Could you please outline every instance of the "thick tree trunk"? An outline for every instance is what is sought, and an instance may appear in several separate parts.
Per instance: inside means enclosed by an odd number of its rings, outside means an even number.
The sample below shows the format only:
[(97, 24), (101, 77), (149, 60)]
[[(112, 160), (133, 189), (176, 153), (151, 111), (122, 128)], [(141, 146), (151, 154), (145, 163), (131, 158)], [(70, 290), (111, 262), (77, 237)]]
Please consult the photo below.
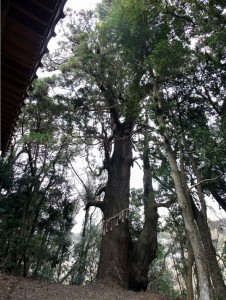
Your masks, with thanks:
[(141, 234), (139, 238), (135, 243), (132, 249), (130, 259), (130, 270), (129, 287), (134, 290), (138, 291), (147, 289), (148, 281), (148, 275), (149, 267), (156, 255), (157, 243), (157, 223), (158, 217), (157, 208), (154, 206), (150, 206), (148, 212), (149, 212), (149, 216), (147, 220), (145, 220), (144, 226)]
[(130, 178), (130, 170), (132, 162), (131, 143), (131, 138), (132, 124), (123, 123), (121, 124), (117, 124), (117, 128), (114, 129), (114, 151), (112, 157), (106, 162), (106, 166), (108, 173), (108, 179), (105, 191), (104, 205), (103, 209), (104, 220), (103, 233), (100, 250), (100, 258), (98, 267), (97, 278), (101, 278), (109, 276), (115, 278), (121, 286), (128, 288), (128, 258), (130, 239), (128, 219)]
[(147, 136), (145, 136), (144, 144), (143, 163), (144, 173), (143, 177), (144, 197), (145, 221), (141, 234), (139, 238), (134, 244), (132, 250), (130, 254), (130, 262), (129, 287), (137, 291), (143, 290), (147, 290), (148, 280), (148, 275), (149, 267), (156, 255), (157, 245), (157, 228), (158, 216), (157, 209), (154, 197), (154, 192), (152, 184), (152, 175), (151, 168), (149, 160), (149, 152), (148, 145)]

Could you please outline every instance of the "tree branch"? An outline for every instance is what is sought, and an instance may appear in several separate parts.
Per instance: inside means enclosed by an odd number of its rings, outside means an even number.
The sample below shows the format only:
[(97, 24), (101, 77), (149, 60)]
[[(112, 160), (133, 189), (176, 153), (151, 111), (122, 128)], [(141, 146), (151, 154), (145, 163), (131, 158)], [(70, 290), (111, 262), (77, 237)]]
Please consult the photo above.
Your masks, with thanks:
[(105, 85), (104, 82), (102, 82), (99, 84), (99, 88), (100, 90), (104, 95), (108, 103), (110, 112), (111, 120), (111, 126), (114, 131), (114, 126), (118, 126), (120, 123), (118, 112), (116, 108), (116, 104), (115, 101), (116, 97), (113, 92), (111, 86), (108, 84)]
[(174, 193), (173, 187), (172, 189), (168, 184), (164, 184), (166, 183), (158, 177), (154, 175), (153, 174), (153, 178), (158, 181), (161, 186), (166, 189), (172, 191), (170, 192)]
[(104, 202), (104, 201), (93, 200), (93, 201), (88, 202), (86, 205), (84, 210), (87, 210), (89, 207), (94, 206), (99, 208), (103, 211), (105, 203)]
[(211, 182), (216, 180), (222, 176), (223, 174), (222, 172), (220, 175), (214, 178), (206, 179), (202, 180), (195, 184), (190, 187), (189, 190), (190, 190), (195, 187), (199, 186), (199, 185), (207, 182)]
[(177, 18), (179, 18), (184, 19), (190, 23), (194, 24), (193, 25), (193, 26), (197, 25), (195, 23), (189, 16), (185, 15), (179, 15), (174, 12), (175, 11), (170, 10), (170, 5), (167, 0), (165, 0), (166, 8), (166, 13), (171, 15)]
[(100, 196), (104, 191), (105, 193), (106, 186), (101, 186), (103, 187), (98, 187), (95, 193), (95, 196)]
[(169, 208), (174, 202), (175, 204), (175, 202), (174, 198), (171, 199), (165, 202), (161, 203), (156, 203), (155, 205), (157, 208), (162, 207)]

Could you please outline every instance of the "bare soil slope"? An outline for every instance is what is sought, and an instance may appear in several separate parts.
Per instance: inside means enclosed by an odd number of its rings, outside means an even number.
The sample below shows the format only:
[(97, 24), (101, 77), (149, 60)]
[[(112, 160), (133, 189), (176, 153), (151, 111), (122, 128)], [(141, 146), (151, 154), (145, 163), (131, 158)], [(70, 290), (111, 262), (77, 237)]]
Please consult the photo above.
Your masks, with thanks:
[(131, 291), (125, 290), (117, 285), (111, 280), (105, 280), (83, 286), (73, 286), (56, 284), (50, 283), (43, 281), (36, 281), (29, 279), (5, 275), (0, 273), (0, 300), (71, 300), (77, 299), (84, 300), (142, 300), (146, 299), (155, 300), (168, 300), (160, 294), (149, 292), (142, 292), (136, 293)]

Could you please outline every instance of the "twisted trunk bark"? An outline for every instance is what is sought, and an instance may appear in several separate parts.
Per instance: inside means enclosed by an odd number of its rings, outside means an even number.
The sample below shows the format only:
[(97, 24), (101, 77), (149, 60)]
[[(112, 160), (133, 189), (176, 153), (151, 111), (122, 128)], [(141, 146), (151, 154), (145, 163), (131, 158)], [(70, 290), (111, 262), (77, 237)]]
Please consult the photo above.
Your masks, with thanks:
[(100, 258), (98, 267), (97, 278), (101, 278), (109, 276), (115, 278), (121, 286), (128, 288), (128, 256), (130, 243), (130, 239), (128, 219), (129, 199), (130, 177), (130, 169), (132, 164), (131, 141), (132, 124), (124, 123), (119, 123), (114, 130), (114, 151), (112, 156), (106, 163), (108, 174), (108, 179), (105, 192), (103, 211), (104, 220), (103, 233), (100, 250)]
[(158, 218), (157, 207), (154, 198), (154, 193), (152, 185), (151, 168), (148, 159), (148, 152), (144, 153), (144, 192), (145, 214), (145, 220), (142, 232), (137, 242), (132, 245), (129, 230), (128, 216), (129, 202), (130, 170), (132, 162), (131, 143), (131, 135), (132, 125), (125, 123), (117, 126), (114, 133), (114, 151), (112, 156), (107, 163), (108, 181), (105, 190), (105, 196), (102, 208), (104, 218), (103, 233), (100, 251), (100, 258), (98, 268), (97, 277), (102, 278), (108, 276), (115, 278), (119, 284), (126, 288), (130, 288), (137, 291), (147, 289), (149, 265), (155, 257), (157, 246), (157, 222)]
[(138, 240), (134, 245), (131, 252), (130, 258), (130, 262), (129, 287), (135, 291), (146, 290), (148, 285), (148, 275), (149, 267), (156, 255), (157, 245), (157, 224), (158, 218), (157, 207), (150, 205), (148, 210), (149, 216), (147, 220), (145, 220), (144, 226), (141, 234)]
[(149, 267), (156, 255), (157, 245), (157, 230), (158, 216), (157, 207), (155, 201), (154, 192), (152, 184), (152, 172), (149, 160), (149, 148), (147, 139), (147, 135), (145, 135), (144, 143), (143, 162), (144, 174), (143, 176), (144, 200), (145, 222), (140, 236), (133, 246), (130, 256), (130, 265), (129, 284), (130, 288), (138, 291), (141, 290), (146, 290), (148, 285), (148, 275)]

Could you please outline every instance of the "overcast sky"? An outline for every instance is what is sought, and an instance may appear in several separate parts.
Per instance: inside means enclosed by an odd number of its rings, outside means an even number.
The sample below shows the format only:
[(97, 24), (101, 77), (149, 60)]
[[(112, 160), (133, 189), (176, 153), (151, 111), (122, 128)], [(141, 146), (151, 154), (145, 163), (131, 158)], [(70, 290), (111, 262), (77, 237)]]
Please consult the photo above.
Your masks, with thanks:
[[(97, 4), (101, 2), (101, 0), (68, 0), (65, 5), (64, 10), (67, 8), (71, 8), (74, 10), (78, 11), (84, 9), (86, 10), (95, 8)], [(57, 43), (59, 39), (59, 35), (57, 34), (56, 37), (52, 37), (47, 46), (50, 52), (57, 48)], [(38, 69), (37, 74), (39, 77), (47, 76), (47, 73), (40, 70), (39, 71)], [(57, 33), (57, 26), (56, 24), (55, 31)]]
[(65, 8), (68, 7), (72, 8), (76, 10), (87, 9), (91, 9), (95, 8), (96, 4), (102, 1), (100, 0), (68, 0), (65, 5)]
[[(87, 10), (89, 9), (93, 9), (95, 8), (97, 4), (101, 2), (101, 0), (68, 0), (65, 5), (64, 9), (68, 8), (72, 8), (74, 10), (78, 11), (83, 9)], [(53, 49), (57, 46), (57, 42), (59, 38), (57, 35), (56, 37), (52, 38), (49, 43), (48, 45), (48, 49), (51, 51)], [(57, 32), (57, 27), (56, 25), (55, 32)]]

